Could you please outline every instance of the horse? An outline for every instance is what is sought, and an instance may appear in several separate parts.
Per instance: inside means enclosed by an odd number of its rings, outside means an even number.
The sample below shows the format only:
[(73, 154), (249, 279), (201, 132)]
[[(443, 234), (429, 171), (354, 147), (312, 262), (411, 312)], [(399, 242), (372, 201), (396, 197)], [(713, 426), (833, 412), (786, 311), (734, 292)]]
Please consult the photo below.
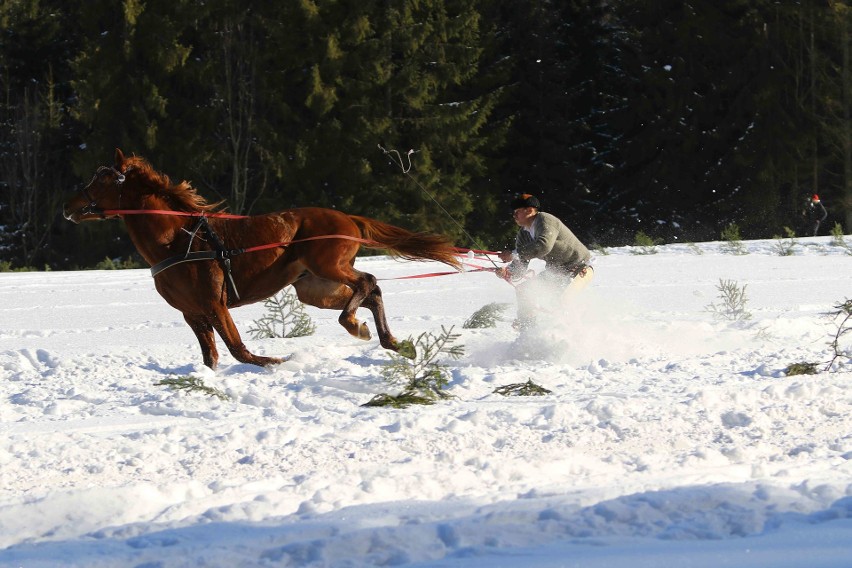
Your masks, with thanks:
[(157, 292), (173, 307), (179, 310), (199, 341), (204, 364), (214, 370), (219, 360), (214, 331), (219, 335), (234, 358), (243, 363), (264, 366), (282, 363), (288, 358), (256, 356), (245, 347), (228, 309), (265, 300), (291, 284), (301, 302), (323, 309), (340, 310), (339, 323), (354, 337), (368, 341), (372, 336), (366, 322), (359, 321), (354, 312), (361, 306), (371, 311), (381, 346), (412, 359), (415, 355), (412, 342), (396, 340), (388, 327), (381, 291), (374, 275), (353, 268), (360, 247), (386, 250), (391, 256), (407, 260), (435, 260), (459, 270), (461, 266), (457, 251), (445, 236), (423, 232), (414, 232), (370, 218), (319, 207), (304, 207), (251, 216), (229, 215), (221, 211), (222, 202), (209, 204), (186, 180), (173, 185), (168, 176), (155, 170), (148, 161), (135, 155), (128, 157), (116, 148), (113, 165), (98, 167), (91, 181), (63, 205), (63, 216), (74, 223), (115, 218), (123, 219), (130, 238), (140, 255), (152, 268)]

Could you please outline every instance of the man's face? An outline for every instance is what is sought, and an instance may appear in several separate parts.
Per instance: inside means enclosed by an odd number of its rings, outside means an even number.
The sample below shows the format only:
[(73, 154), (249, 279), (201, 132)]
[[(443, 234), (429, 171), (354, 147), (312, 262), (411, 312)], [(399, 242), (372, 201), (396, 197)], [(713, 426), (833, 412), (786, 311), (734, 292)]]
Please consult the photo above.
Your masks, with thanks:
[(536, 209), (532, 207), (522, 207), (514, 210), (512, 216), (517, 225), (523, 227), (527, 227), (531, 224), (534, 217), (536, 213)]

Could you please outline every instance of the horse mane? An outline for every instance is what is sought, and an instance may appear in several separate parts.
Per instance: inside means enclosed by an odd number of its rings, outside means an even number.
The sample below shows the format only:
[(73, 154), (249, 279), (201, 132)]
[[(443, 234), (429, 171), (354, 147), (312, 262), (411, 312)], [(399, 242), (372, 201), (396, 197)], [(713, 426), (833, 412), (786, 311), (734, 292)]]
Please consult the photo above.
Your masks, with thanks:
[(173, 209), (177, 211), (198, 213), (209, 212), (219, 209), (223, 202), (210, 203), (193, 188), (189, 182), (185, 180), (173, 185), (168, 175), (157, 171), (144, 158), (133, 156), (126, 159), (125, 164), (125, 172), (132, 170), (143, 179), (143, 184), (154, 189), (153, 193), (167, 200)]

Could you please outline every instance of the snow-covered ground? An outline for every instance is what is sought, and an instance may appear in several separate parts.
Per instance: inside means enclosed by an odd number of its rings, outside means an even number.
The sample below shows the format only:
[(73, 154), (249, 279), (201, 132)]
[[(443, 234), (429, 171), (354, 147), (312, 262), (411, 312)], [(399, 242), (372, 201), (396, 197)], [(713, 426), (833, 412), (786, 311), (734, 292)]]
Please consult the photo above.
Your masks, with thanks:
[[(441, 265), (396, 262), (385, 257), (362, 258), (357, 265), (381, 278), (391, 326), (400, 339), (455, 325), (466, 354), (452, 366), (451, 400), (399, 410), (362, 407), (374, 394), (391, 391), (380, 375), (389, 358), (376, 341), (356, 341), (336, 323), (337, 313), (308, 309), (318, 328), (314, 335), (295, 339), (251, 340), (247, 331), (265, 311), (261, 303), (233, 313), (252, 351), (293, 358), (278, 367), (263, 369), (236, 363), (224, 349), (217, 372), (202, 367), (199, 347), (182, 317), (158, 296), (145, 270), (0, 274), (0, 567), (174, 567), (335, 566), (548, 567), (852, 567), (852, 360), (840, 358), (831, 372), (822, 372), (834, 352), (829, 344), (839, 325), (823, 314), (852, 296), (852, 256), (826, 238), (801, 239), (792, 256), (777, 255), (774, 241), (746, 242), (750, 255), (721, 253), (719, 243), (663, 246), (653, 255), (634, 255), (628, 247), (597, 255), (595, 281), (557, 322), (519, 337), (507, 321), (487, 329), (462, 329), (462, 323), (487, 302), (514, 302), (513, 288), (488, 272), (399, 281), (392, 278), (444, 269)], [(745, 323), (718, 322), (706, 308), (719, 302), (720, 278), (745, 288), (752, 319)], [(161, 379), (190, 375), (229, 394), (229, 401), (154, 385)], [(502, 397), (495, 388), (531, 380), (553, 392), (544, 397)], [(817, 375), (785, 376), (784, 369), (796, 361), (820, 363)]]

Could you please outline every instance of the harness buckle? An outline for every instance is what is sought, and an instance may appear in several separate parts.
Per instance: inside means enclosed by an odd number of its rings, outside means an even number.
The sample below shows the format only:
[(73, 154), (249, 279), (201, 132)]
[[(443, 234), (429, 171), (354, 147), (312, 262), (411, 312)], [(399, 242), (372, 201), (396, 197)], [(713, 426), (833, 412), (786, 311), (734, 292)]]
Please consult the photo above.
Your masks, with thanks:
[(239, 248), (237, 249), (221, 249), (217, 251), (217, 258), (226, 260), (245, 252), (245, 248)]

